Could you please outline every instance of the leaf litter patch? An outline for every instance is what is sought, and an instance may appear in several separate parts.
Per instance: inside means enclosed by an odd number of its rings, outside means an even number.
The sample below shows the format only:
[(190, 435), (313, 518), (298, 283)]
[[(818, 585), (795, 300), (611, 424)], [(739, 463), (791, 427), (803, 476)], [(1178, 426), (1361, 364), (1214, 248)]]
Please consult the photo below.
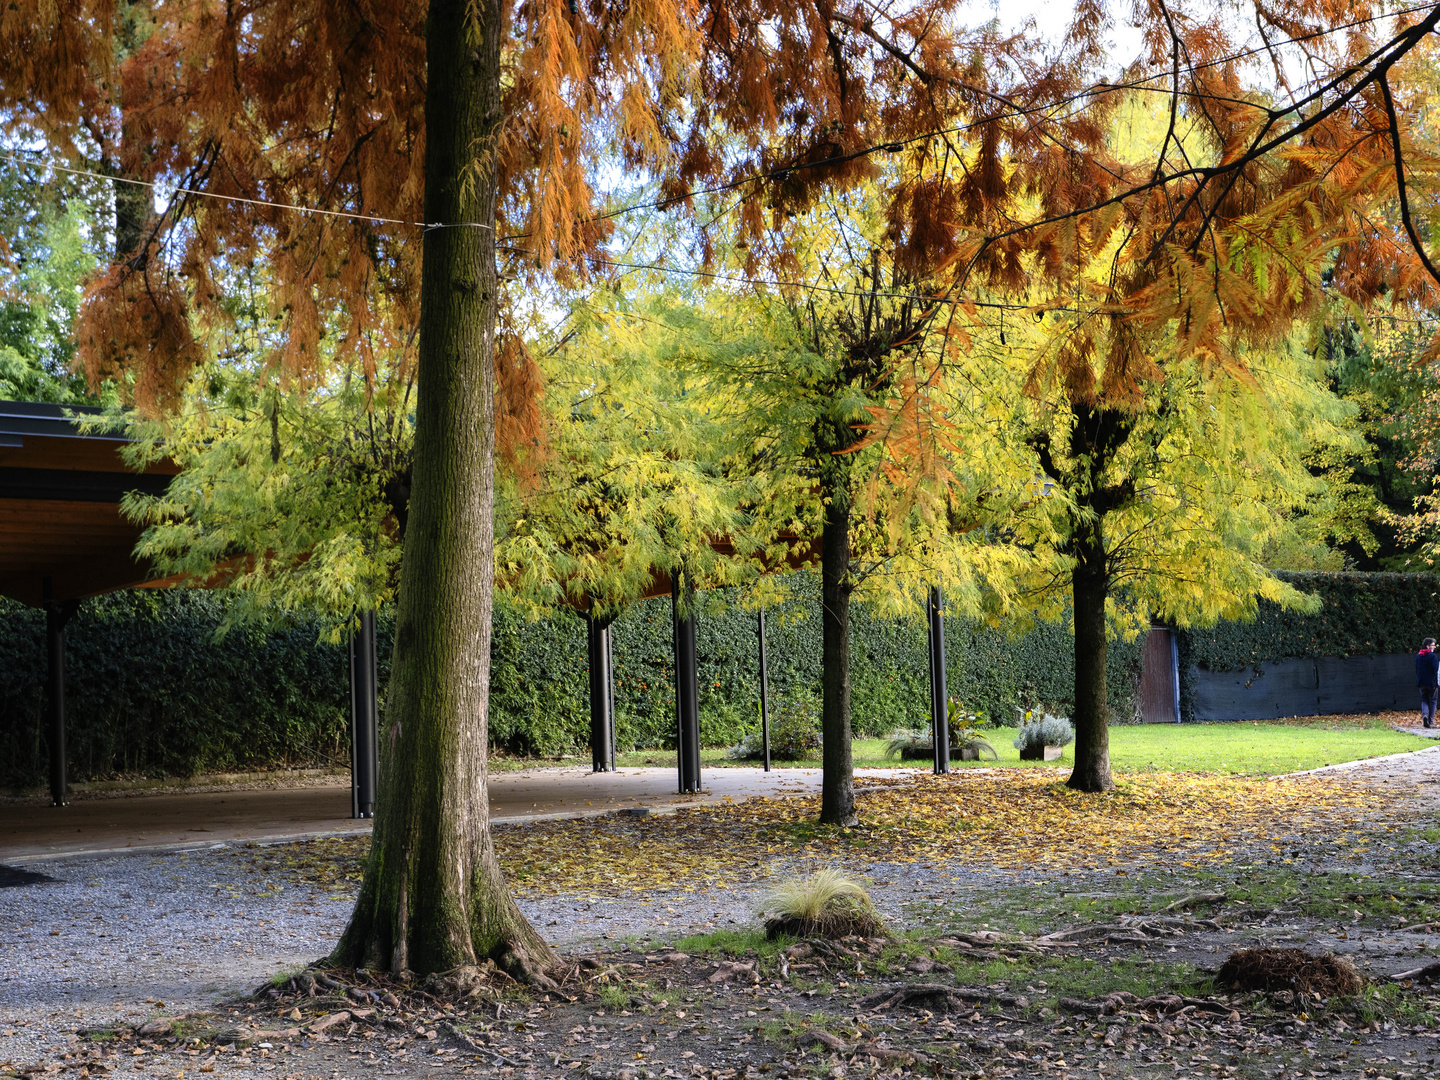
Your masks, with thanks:
[[(920, 864), (941, 858), (949, 868), (1084, 870), (1225, 864), (1247, 845), (1287, 846), (1353, 826), (1383, 805), (1382, 796), (1362, 783), (1337, 778), (1269, 779), (1158, 773), (1121, 776), (1113, 793), (1089, 794), (1071, 791), (1053, 774), (999, 770), (857, 781), (858, 828), (818, 826), (819, 796), (752, 799), (732, 804), (688, 808), (671, 815), (614, 815), (499, 825), (493, 834), (497, 852), (515, 895), (525, 900), (584, 893), (630, 899), (681, 888), (690, 893), (726, 890), (763, 880), (787, 860), (864, 872), (872, 863)], [(263, 882), (292, 882), (336, 894), (357, 889), (370, 838), (361, 836), (252, 847), (247, 852), (249, 873)]]
[(557, 820), (496, 829), (496, 849), (518, 896), (535, 897), (584, 890), (624, 895), (671, 888), (680, 880), (697, 890), (729, 888), (765, 877), (777, 860), (789, 858), (862, 870), (873, 861), (916, 863), (941, 858), (950, 866), (1009, 869), (1041, 868), (1094, 869), (1120, 865), (1224, 863), (1244, 844), (1289, 842), (1350, 824), (1382, 804), (1379, 795), (1361, 784), (1327, 777), (1286, 780), (1202, 776), (1191, 774), (1136, 774), (1120, 778), (1113, 793), (1089, 794), (1071, 791), (1054, 775), (1000, 771), (858, 781), (859, 828), (817, 826), (819, 797), (760, 798), (729, 805), (698, 807), (663, 816)]

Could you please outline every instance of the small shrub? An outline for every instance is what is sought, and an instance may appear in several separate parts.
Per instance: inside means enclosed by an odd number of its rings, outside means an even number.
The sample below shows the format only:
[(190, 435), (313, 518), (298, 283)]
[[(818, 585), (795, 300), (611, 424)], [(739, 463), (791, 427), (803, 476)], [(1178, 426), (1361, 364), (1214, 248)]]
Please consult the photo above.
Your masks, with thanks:
[(852, 935), (864, 937), (885, 936), (885, 928), (868, 894), (861, 884), (833, 869), (824, 869), (807, 878), (780, 884), (765, 897), (762, 911), (771, 914), (765, 923), (767, 938), (773, 939), (780, 936), (841, 938)]
[[(985, 722), (979, 714), (965, 709), (963, 703), (955, 698), (949, 698), (947, 709), (947, 728), (952, 759), (961, 749), (972, 749), (979, 753), (988, 753), (992, 760), (998, 760), (998, 754), (990, 743), (978, 733)], [(888, 734), (885, 755), (892, 758), (913, 759), (933, 756), (933, 733), (928, 726), (898, 729)]]
[[(772, 760), (804, 760), (813, 756), (821, 747), (820, 726), (820, 704), (818, 696), (808, 690), (794, 691), (772, 711), (769, 724)], [(740, 743), (730, 749), (729, 756), (737, 760), (756, 760), (763, 757), (762, 731), (758, 728), (748, 733)]]
[(933, 741), (930, 730), (915, 728), (905, 728), (891, 732), (886, 738), (885, 757), (890, 758), (904, 757), (907, 752), (932, 751)]
[(1022, 751), (1033, 751), (1046, 746), (1064, 747), (1074, 740), (1074, 729), (1069, 719), (1048, 714), (1036, 718), (1029, 714), (1013, 743), (1014, 747)]
[[(887, 736), (885, 756), (891, 758), (899, 758), (907, 760), (933, 758), (933, 737), (929, 729), (900, 729)], [(998, 754), (990, 743), (976, 732), (950, 730), (951, 758), (955, 757), (958, 750), (973, 749), (978, 753), (987, 753), (992, 760), (998, 760)]]

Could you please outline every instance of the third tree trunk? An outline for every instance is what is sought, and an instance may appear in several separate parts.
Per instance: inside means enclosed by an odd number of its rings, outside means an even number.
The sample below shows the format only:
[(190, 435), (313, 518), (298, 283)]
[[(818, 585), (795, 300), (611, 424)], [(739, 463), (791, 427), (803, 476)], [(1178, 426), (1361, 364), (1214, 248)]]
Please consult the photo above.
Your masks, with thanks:
[(1072, 572), (1074, 629), (1075, 699), (1073, 720), (1075, 728), (1075, 765), (1067, 786), (1083, 791), (1096, 792), (1113, 789), (1108, 750), (1108, 698), (1106, 681), (1107, 643), (1105, 611), (1109, 580), (1101, 527), (1099, 521), (1083, 532), (1076, 542), (1077, 563)]
[(821, 823), (847, 826), (856, 824), (850, 726), (849, 609), (852, 587), (850, 575), (849, 504), (843, 483), (832, 490), (825, 512), (822, 541), (822, 710), (823, 758)]

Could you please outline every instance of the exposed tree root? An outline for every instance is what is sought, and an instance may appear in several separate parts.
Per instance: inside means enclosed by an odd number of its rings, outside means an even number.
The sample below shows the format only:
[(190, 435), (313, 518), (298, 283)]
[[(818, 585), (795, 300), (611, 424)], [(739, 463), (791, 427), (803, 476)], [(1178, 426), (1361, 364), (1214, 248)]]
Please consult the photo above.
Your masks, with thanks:
[(1440, 980), (1440, 962), (1436, 962), (1411, 970), (1391, 975), (1390, 980), (1398, 982), (1415, 980), (1420, 981), (1433, 981)]
[(1222, 1002), (1173, 994), (1157, 995), (1141, 999), (1131, 992), (1119, 991), (1091, 1001), (1069, 998), (1058, 999), (1060, 1007), (1072, 1012), (1097, 1016), (1124, 1013), (1171, 1015), (1189, 1012), (1203, 1012), (1238, 1019), (1231, 1006)]

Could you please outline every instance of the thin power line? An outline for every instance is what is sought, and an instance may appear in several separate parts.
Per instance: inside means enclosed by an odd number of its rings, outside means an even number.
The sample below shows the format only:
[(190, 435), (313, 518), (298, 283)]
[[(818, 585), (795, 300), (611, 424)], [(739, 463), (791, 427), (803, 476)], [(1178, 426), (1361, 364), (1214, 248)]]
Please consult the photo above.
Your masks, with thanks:
[[(421, 227), (427, 232), (436, 229), (456, 227), (471, 227), (494, 229), (490, 225), (478, 222), (432, 223), (290, 204), (235, 195), (227, 195), (186, 187), (169, 185), (71, 167), (45, 160), (39, 163), (49, 169), (74, 176), (87, 177), (109, 182), (118, 182), (146, 188), (256, 206), (287, 210), (329, 217), (366, 221), (372, 223)], [(43, 151), (26, 148), (12, 148), (8, 157), (14, 162), (18, 152), (42, 155)]]

